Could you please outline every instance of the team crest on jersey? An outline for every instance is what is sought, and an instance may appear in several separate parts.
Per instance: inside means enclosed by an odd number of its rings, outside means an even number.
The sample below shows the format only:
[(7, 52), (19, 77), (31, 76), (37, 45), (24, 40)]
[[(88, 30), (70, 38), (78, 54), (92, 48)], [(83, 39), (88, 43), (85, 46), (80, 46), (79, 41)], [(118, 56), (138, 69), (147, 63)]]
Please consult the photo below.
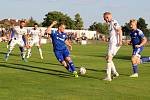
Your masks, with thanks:
[(63, 35), (63, 38), (65, 38), (65, 35)]
[(135, 37), (137, 34), (138, 33), (134, 33)]

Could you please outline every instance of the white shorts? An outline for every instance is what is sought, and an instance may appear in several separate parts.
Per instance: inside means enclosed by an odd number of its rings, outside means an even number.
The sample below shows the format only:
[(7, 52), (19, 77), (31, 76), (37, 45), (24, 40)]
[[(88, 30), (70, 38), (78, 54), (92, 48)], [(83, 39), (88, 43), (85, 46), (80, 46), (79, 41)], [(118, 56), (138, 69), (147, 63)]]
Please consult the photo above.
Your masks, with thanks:
[(118, 51), (120, 48), (121, 47), (116, 44), (109, 44), (108, 49), (108, 55), (113, 56), (115, 56)]
[(33, 45), (38, 46), (40, 46), (40, 39), (33, 39), (35, 40), (31, 39), (29, 42), (29, 46), (32, 47)]
[(20, 47), (24, 47), (25, 45), (24, 41), (22, 40), (24, 39), (17, 39), (13, 38), (10, 44), (10, 47), (14, 47), (17, 43)]

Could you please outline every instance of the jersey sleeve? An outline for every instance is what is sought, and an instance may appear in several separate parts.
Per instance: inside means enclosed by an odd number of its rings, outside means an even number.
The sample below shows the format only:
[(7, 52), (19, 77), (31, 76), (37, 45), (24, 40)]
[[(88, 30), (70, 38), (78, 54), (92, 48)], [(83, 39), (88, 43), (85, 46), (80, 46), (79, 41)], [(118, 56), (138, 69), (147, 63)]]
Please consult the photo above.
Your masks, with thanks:
[(116, 30), (120, 28), (121, 28), (121, 27), (117, 21), (115, 20), (114, 19), (113, 26), (115, 30)]
[(53, 37), (55, 33), (55, 30), (51, 30), (51, 32), (50, 36)]
[(141, 38), (144, 38), (146, 36), (144, 34), (140, 29), (138, 33)]

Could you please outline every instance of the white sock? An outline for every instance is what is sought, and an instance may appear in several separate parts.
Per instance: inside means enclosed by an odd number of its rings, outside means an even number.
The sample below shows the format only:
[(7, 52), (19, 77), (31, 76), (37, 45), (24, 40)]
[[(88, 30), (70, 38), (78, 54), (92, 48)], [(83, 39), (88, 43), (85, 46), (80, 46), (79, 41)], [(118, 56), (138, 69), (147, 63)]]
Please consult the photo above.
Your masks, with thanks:
[(31, 48), (29, 48), (28, 51), (27, 56), (30, 56), (31, 50)]
[(117, 73), (115, 65), (114, 64), (112, 60), (111, 62), (111, 69), (113, 73), (113, 74)]
[(110, 78), (111, 80), (111, 63), (107, 63), (107, 78)]
[(41, 48), (38, 49), (39, 51), (41, 59), (42, 57), (43, 59), (42, 50)]

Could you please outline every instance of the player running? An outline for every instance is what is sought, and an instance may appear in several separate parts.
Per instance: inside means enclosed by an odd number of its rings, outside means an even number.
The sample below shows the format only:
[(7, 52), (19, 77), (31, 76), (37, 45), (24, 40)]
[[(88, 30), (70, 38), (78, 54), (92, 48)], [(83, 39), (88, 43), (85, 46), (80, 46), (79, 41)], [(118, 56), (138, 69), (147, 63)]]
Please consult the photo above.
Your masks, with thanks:
[(47, 27), (46, 33), (50, 34), (51, 38), (52, 38), (53, 50), (56, 57), (58, 61), (62, 64), (63, 64), (63, 65), (67, 70), (72, 72), (75, 77), (78, 77), (78, 75), (76, 71), (75, 72), (75, 67), (72, 60), (71, 59), (69, 51), (67, 47), (68, 45), (71, 50), (72, 48), (72, 47), (68, 42), (66, 36), (67, 38), (67, 34), (64, 32), (66, 26), (64, 25), (66, 24), (60, 24), (57, 31), (55, 31), (51, 30), (52, 27), (58, 23), (55, 21), (53, 22), (52, 23), (48, 28)]
[(31, 49), (33, 45), (37, 46), (38, 49), (40, 54), (40, 58), (43, 59), (42, 51), (41, 46), (41, 38), (42, 34), (41, 33), (41, 29), (38, 28), (38, 24), (36, 22), (34, 25), (34, 28), (33, 28), (29, 31), (28, 36), (27, 45), (30, 47), (26, 50), (29, 51), (27, 53), (27, 57), (28, 59), (31, 55)]
[[(133, 73), (130, 77), (138, 77), (138, 64), (140, 64), (141, 52), (142, 52), (145, 44), (146, 44), (147, 40), (147, 39), (144, 35), (144, 34), (141, 30), (137, 28), (137, 21), (136, 19), (132, 19), (131, 21), (130, 19), (130, 26), (131, 30), (130, 35), (131, 39), (130, 43), (131, 43), (133, 48), (132, 59)], [(141, 59), (141, 61), (145, 62), (149, 60), (149, 56), (148, 58), (145, 58)]]
[(116, 54), (122, 45), (122, 31), (121, 27), (118, 23), (117, 21), (112, 19), (112, 14), (109, 12), (105, 12), (103, 16), (104, 18), (104, 19), (109, 26), (109, 39), (108, 50), (106, 58), (107, 64), (107, 76), (103, 79), (107, 81), (112, 81), (112, 77), (116, 77), (119, 76), (118, 71), (117, 73), (116, 68), (112, 60), (113, 60), (113, 58)]
[(26, 63), (27, 61), (25, 58), (26, 51), (25, 53), (26, 49), (26, 37), (27, 31), (24, 27), (25, 25), (25, 21), (20, 21), (20, 26), (16, 28), (14, 28), (14, 32), (12, 33), (10, 45), (7, 53), (5, 56), (5, 61), (7, 61), (10, 53), (11, 53), (14, 48), (16, 44), (18, 44), (21, 52), (22, 60), (24, 60)]

